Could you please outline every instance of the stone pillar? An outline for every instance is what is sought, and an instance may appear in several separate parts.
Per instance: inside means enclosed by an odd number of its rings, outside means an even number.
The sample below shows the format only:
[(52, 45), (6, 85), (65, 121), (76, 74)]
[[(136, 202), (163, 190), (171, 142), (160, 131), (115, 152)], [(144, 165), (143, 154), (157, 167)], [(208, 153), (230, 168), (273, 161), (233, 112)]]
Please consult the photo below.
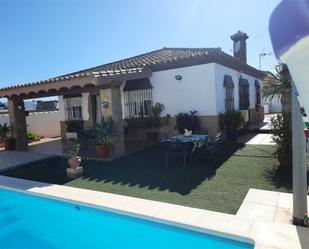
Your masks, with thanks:
[(10, 98), (8, 101), (8, 109), (10, 121), (10, 126), (12, 130), (12, 135), (15, 137), (16, 141), (16, 149), (18, 150), (27, 151), (28, 149), (27, 132), (27, 128), (26, 121), (24, 104), (23, 99), (17, 98)]
[[(125, 152), (124, 135), (124, 131), (122, 113), (121, 98), (121, 94), (119, 86), (114, 88), (102, 89), (100, 90), (101, 108), (103, 118), (112, 117), (113, 120), (115, 124), (116, 130), (116, 134), (112, 139), (111, 143), (113, 144), (114, 148), (114, 154), (117, 155), (123, 154)], [(104, 103), (107, 105), (102, 105), (102, 103)]]

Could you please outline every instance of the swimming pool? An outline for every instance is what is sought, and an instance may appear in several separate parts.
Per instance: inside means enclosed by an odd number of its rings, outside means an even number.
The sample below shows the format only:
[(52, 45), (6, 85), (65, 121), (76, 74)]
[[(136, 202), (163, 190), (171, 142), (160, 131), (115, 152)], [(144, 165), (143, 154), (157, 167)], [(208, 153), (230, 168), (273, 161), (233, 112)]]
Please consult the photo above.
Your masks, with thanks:
[(150, 249), (154, 248), (158, 249), (169, 248), (188, 248), (193, 249), (197, 248), (210, 249), (252, 249), (254, 245), (246, 243), (198, 232), (161, 223), (92, 207), (71, 202), (67, 202), (16, 191), (0, 188), (0, 248), (37, 249), (80, 249), (103, 248), (140, 249), (145, 248)]

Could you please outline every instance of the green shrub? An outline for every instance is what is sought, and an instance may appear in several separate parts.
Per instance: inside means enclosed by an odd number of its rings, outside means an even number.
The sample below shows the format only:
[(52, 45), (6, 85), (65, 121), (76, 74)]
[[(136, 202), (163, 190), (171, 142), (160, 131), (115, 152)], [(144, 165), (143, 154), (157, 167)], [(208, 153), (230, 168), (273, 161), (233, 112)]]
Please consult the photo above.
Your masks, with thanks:
[(11, 130), (11, 129), (7, 124), (7, 123), (2, 124), (4, 125), (0, 124), (0, 141), (2, 141), (6, 138), (7, 138), (8, 135)]
[(291, 114), (289, 113), (282, 113), (284, 114), (279, 114), (275, 117), (271, 118), (271, 129), (273, 136), (272, 138), (274, 142), (278, 145), (278, 147), (276, 151), (276, 155), (279, 157), (283, 154), (285, 153), (290, 154), (292, 153), (292, 125)]
[(235, 131), (243, 124), (244, 120), (242, 115), (240, 111), (231, 110), (224, 113), (225, 114), (220, 114), (219, 117), (219, 122), (221, 129), (225, 129), (228, 131)]
[(185, 129), (190, 130), (192, 130), (193, 133), (200, 128), (200, 125), (199, 120), (197, 114), (196, 116), (197, 111), (190, 111), (189, 113), (185, 113), (181, 112), (176, 115), (176, 127), (180, 134), (183, 134), (185, 130)]
[(154, 128), (159, 128), (157, 127), (161, 126), (160, 117), (164, 109), (164, 105), (160, 103), (157, 103), (151, 107), (150, 114), (150, 121), (153, 129)]
[(78, 156), (80, 149), (80, 144), (75, 144), (71, 146), (71, 148), (65, 150), (65, 154), (70, 158), (76, 158)]
[(111, 117), (106, 118), (102, 117), (101, 121), (99, 123), (95, 123), (93, 127), (88, 131), (89, 133), (89, 135), (94, 145), (104, 145), (108, 144), (110, 138), (115, 135), (116, 131), (116, 128), (114, 123)]
[(31, 132), (27, 132), (27, 137), (28, 141), (32, 142), (31, 141), (39, 140), (40, 138), (40, 136), (39, 135), (35, 133), (30, 131)]

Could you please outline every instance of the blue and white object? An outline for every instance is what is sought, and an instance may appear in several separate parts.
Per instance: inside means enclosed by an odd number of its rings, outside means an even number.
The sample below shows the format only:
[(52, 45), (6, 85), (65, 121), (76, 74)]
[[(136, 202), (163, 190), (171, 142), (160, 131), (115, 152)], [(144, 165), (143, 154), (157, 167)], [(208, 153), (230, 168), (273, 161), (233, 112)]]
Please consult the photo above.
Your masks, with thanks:
[(298, 90), (302, 101), (306, 110), (309, 110), (309, 31), (309, 0), (282, 0), (273, 12), (270, 18), (269, 29), (273, 47), (275, 55), (281, 62), (286, 63)]

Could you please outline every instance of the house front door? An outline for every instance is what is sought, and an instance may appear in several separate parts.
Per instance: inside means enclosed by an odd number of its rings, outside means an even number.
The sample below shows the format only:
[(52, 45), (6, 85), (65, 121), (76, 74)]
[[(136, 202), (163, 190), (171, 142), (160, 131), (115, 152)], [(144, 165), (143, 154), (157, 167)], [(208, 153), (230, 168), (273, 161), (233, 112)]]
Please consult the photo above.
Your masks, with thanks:
[(239, 110), (241, 111), (245, 121), (247, 122), (250, 121), (250, 108), (249, 89), (249, 83), (247, 79), (241, 78), (239, 80)]
[(101, 116), (102, 118), (101, 114), (100, 101), (100, 95), (92, 95), (91, 98), (91, 106), (92, 120), (93, 124), (101, 121)]

